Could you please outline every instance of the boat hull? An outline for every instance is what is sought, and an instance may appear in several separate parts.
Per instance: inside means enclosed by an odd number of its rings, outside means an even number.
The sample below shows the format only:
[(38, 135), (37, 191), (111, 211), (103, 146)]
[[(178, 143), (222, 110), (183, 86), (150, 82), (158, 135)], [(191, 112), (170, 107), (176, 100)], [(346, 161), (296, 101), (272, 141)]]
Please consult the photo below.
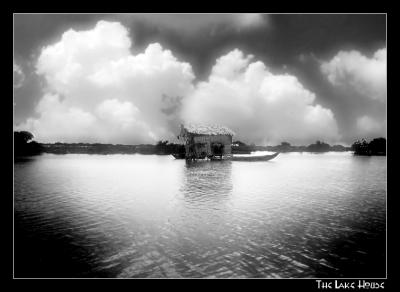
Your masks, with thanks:
[(176, 159), (185, 159), (185, 154), (172, 154), (172, 156)]
[[(214, 161), (228, 160), (237, 161), (268, 161), (278, 156), (280, 152), (278, 152), (271, 155), (255, 156), (234, 156), (236, 155), (230, 156), (226, 156), (218, 157), (220, 156), (210, 157), (208, 158), (209, 160)], [(185, 155), (183, 154), (171, 154), (177, 159), (185, 159)], [(203, 159), (198, 159), (201, 160)]]
[(279, 154), (279, 152), (278, 152), (271, 155), (255, 156), (244, 156), (242, 157), (238, 156), (234, 156), (230, 159), (233, 161), (267, 161), (272, 159), (278, 156)]

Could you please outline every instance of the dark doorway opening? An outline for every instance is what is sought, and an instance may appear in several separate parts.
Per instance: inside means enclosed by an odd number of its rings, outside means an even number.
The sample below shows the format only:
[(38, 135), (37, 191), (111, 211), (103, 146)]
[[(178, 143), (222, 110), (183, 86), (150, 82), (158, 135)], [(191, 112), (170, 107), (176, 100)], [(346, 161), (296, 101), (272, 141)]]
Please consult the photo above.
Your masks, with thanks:
[(222, 156), (224, 152), (224, 145), (220, 143), (213, 143), (212, 146), (212, 150), (214, 155), (218, 156)]

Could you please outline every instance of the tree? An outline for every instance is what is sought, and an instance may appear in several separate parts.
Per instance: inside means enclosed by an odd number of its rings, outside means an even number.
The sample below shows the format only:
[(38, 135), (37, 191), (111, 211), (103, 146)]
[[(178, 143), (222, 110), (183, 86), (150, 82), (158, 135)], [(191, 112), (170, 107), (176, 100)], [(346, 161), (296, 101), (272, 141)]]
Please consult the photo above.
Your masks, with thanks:
[(361, 143), (358, 139), (357, 141), (353, 143), (351, 147), (354, 152), (354, 154), (359, 155), (369, 155), (368, 147), (368, 143), (363, 139)]
[(386, 139), (381, 137), (382, 138), (376, 138), (372, 140), (369, 144), (369, 149), (372, 155), (386, 155)]
[(369, 143), (364, 139), (362, 139), (361, 143), (359, 140), (353, 143), (351, 147), (354, 152), (355, 155), (386, 155), (386, 139), (384, 138), (376, 138), (369, 142)]
[(235, 141), (231, 144), (237, 144), (239, 146), (247, 146), (244, 142), (237, 140), (239, 141)]
[(179, 144), (171, 143), (170, 144), (168, 140), (162, 141), (164, 140), (161, 140), (157, 142), (155, 146), (155, 150), (157, 154), (168, 154), (179, 153), (183, 153), (185, 152), (185, 148), (184, 145)]
[(316, 141), (316, 143), (315, 144), (311, 144), (307, 147), (309, 151), (314, 152), (325, 152), (330, 150), (330, 145), (326, 143), (320, 141)]
[(34, 135), (31, 133), (27, 131), (22, 131), (18, 132), (14, 132), (14, 143), (27, 143), (34, 138)]
[(31, 133), (26, 131), (22, 131), (18, 132), (14, 132), (14, 152), (15, 156), (20, 156), (33, 155), (40, 154), (42, 151), (42, 145), (38, 143), (35, 141), (31, 141), (34, 137), (35, 136)]

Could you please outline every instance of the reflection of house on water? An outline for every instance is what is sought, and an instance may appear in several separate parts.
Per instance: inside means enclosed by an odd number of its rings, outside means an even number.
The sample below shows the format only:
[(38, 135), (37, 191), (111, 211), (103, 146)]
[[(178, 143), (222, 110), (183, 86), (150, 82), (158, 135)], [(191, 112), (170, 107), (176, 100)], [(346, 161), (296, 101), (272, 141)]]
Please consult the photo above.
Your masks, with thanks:
[(232, 192), (233, 187), (231, 174), (232, 170), (232, 165), (231, 161), (217, 161), (205, 162), (193, 161), (187, 160), (184, 169), (184, 176), (181, 191), (184, 196), (185, 201), (189, 201), (193, 203), (203, 203), (205, 204), (218, 202), (229, 197)]

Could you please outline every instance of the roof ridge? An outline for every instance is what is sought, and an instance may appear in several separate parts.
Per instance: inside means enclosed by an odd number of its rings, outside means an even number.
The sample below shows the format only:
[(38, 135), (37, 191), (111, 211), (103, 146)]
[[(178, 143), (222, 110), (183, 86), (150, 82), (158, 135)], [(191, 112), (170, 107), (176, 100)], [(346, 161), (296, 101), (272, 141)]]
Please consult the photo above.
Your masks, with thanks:
[(189, 123), (181, 124), (181, 125), (187, 132), (196, 134), (213, 135), (231, 135), (232, 137), (236, 133), (229, 128), (228, 127), (216, 124), (193, 123), (191, 123), (193, 122)]

